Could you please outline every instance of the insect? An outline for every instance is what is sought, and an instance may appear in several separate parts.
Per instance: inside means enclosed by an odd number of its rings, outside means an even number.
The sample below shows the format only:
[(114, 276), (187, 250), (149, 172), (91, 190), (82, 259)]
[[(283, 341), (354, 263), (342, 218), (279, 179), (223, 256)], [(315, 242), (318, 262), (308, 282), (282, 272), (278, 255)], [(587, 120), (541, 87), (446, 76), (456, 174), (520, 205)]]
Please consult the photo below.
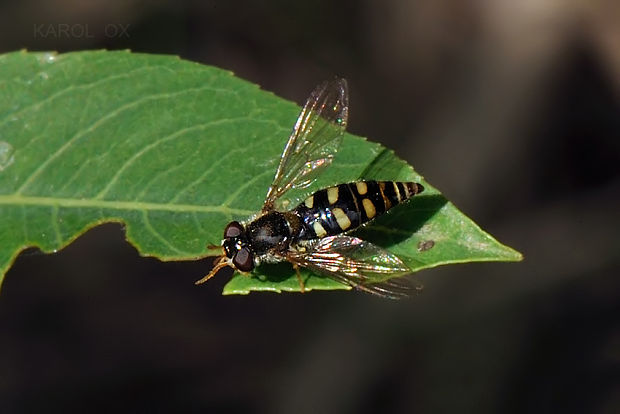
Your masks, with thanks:
[(233, 221), (226, 226), (221, 246), (210, 246), (210, 248), (223, 249), (223, 253), (215, 262), (214, 268), (195, 284), (204, 283), (221, 269), (227, 266), (247, 275), (260, 264), (287, 261), (293, 265), (303, 293), (304, 284), (299, 272), (302, 267), (363, 291), (390, 298), (408, 297), (413, 288), (407, 279), (395, 278), (411, 272), (398, 257), (384, 249), (349, 233), (422, 191), (424, 186), (415, 182), (363, 181), (342, 184), (317, 191), (291, 210), (285, 211), (276, 208), (276, 203), (290, 189), (307, 187), (330, 164), (342, 141), (348, 118), (348, 91), (345, 79), (336, 79), (320, 84), (307, 99), (284, 149), (272, 183), (269, 188), (261, 211), (246, 222)]

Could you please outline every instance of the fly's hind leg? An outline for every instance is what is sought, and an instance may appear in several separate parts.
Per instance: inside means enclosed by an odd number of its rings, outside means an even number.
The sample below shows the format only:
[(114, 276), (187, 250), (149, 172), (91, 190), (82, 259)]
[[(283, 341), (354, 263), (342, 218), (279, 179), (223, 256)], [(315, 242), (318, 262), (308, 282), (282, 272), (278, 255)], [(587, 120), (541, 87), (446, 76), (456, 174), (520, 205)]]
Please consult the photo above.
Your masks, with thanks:
[(295, 263), (293, 263), (293, 267), (296, 273), (296, 276), (298, 280), (300, 287), (300, 289), (301, 293), (305, 293), (305, 285), (302, 278), (299, 270), (299, 266)]

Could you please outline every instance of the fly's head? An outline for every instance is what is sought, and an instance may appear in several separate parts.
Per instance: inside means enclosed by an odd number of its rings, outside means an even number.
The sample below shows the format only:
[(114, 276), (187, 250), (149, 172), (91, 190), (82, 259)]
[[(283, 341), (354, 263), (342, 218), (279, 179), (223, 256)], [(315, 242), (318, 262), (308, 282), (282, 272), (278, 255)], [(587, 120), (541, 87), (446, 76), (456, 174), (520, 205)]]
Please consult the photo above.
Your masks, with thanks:
[[(226, 226), (224, 233), (224, 237), (221, 243), (224, 253), (215, 260), (213, 269), (205, 276), (194, 284), (201, 284), (205, 282), (215, 275), (221, 269), (225, 267), (230, 267), (241, 272), (249, 272), (253, 270), (255, 266), (253, 253), (247, 237), (245, 227), (237, 221), (233, 221)], [(214, 246), (208, 248), (218, 248)]]
[(224, 237), (222, 241), (222, 245), (225, 251), (225, 255), (228, 259), (229, 265), (234, 268), (242, 272), (250, 272), (254, 267), (254, 257), (246, 234), (246, 230), (243, 225), (236, 221), (233, 221), (226, 226), (224, 233)]

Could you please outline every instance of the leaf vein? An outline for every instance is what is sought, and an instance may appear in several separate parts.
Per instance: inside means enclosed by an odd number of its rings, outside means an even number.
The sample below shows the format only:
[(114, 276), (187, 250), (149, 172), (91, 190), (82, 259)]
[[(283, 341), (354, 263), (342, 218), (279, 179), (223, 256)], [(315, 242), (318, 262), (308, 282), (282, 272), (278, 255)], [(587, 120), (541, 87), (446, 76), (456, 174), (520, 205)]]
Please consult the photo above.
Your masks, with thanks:
[(87, 128), (79, 131), (75, 134), (63, 145), (52, 154), (43, 162), (33, 172), (17, 190), (15, 194), (21, 194), (47, 167), (53, 161), (59, 157), (73, 145), (76, 141), (89, 132), (91, 132), (107, 121), (119, 115), (129, 109), (149, 101), (165, 98), (170, 98), (178, 95), (212, 89), (207, 86), (202, 87), (184, 89), (173, 93), (166, 93), (149, 95), (123, 105), (101, 117)]
[(135, 74), (137, 72), (154, 68), (152, 67), (140, 67), (142, 68), (132, 69), (131, 71), (120, 74), (111, 75), (97, 80), (98, 81), (82, 84), (69, 86), (33, 104), (25, 106), (18, 111), (7, 114), (0, 122), (0, 126), (4, 125), (11, 119), (19, 116), (26, 112), (32, 110), (36, 111), (44, 105), (53, 101), (60, 96), (76, 90), (87, 90), (109, 81), (125, 78)]
[(56, 241), (57, 245), (62, 245), (62, 237), (61, 232), (59, 226), (58, 209), (58, 205), (52, 205), (51, 218), (51, 224), (54, 231), (56, 237)]
[(155, 229), (152, 225), (148, 217), (148, 212), (143, 210), (142, 215), (143, 221), (146, 229), (153, 234), (154, 237), (159, 240), (162, 244), (166, 245), (169, 249), (181, 255), (185, 255), (189, 256), (191, 253), (181, 250), (172, 244), (167, 240), (158, 232)]
[(108, 183), (93, 199), (103, 199), (108, 192), (116, 183), (125, 171), (129, 168), (141, 157), (151, 150), (164, 143), (180, 137), (186, 133), (198, 130), (203, 130), (218, 125), (245, 120), (249, 119), (246, 117), (223, 119), (193, 126), (181, 129), (173, 133), (159, 138), (150, 144), (145, 146), (139, 151), (125, 161)]
[(169, 202), (174, 203), (178, 201), (184, 193), (185, 193), (191, 188), (199, 184), (223, 163), (233, 156), (239, 153), (251, 153), (251, 149), (259, 145), (263, 144), (263, 140), (258, 140), (260, 141), (255, 141), (252, 145), (241, 148), (234, 149), (228, 152), (221, 157), (218, 158), (216, 162), (212, 163), (210, 167), (203, 172), (199, 177), (191, 182), (186, 186), (180, 189), (174, 197)]
[(80, 199), (49, 197), (25, 196), (13, 194), (14, 195), (0, 195), (0, 205), (37, 206), (55, 206), (73, 208), (95, 208), (115, 210), (129, 210), (146, 211), (150, 210), (165, 211), (183, 213), (195, 212), (200, 213), (215, 213), (241, 215), (248, 215), (255, 212), (250, 210), (231, 208), (224, 205), (204, 205), (182, 204), (158, 203), (131, 201), (123, 201)]
[(263, 176), (270, 174), (274, 175), (274, 172), (269, 170), (265, 170), (258, 174), (257, 174), (249, 180), (246, 181), (241, 185), (237, 188), (237, 190), (230, 194), (230, 196), (224, 201), (223, 206), (228, 207), (232, 202), (236, 200), (238, 196), (242, 194), (246, 189), (253, 185), (257, 181), (263, 178)]

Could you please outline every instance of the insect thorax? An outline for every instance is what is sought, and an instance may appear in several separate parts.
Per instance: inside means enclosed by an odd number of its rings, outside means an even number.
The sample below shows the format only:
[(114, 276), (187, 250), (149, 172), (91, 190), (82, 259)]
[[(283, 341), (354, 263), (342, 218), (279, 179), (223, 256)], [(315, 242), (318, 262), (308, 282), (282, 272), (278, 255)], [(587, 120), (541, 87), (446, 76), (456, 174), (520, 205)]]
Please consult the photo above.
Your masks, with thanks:
[(296, 223), (300, 220), (296, 216), (289, 213), (284, 213), (276, 211), (271, 211), (247, 224), (246, 231), (249, 242), (255, 255), (259, 256), (267, 254), (277, 254), (285, 252), (290, 245), (295, 228), (300, 226)]

